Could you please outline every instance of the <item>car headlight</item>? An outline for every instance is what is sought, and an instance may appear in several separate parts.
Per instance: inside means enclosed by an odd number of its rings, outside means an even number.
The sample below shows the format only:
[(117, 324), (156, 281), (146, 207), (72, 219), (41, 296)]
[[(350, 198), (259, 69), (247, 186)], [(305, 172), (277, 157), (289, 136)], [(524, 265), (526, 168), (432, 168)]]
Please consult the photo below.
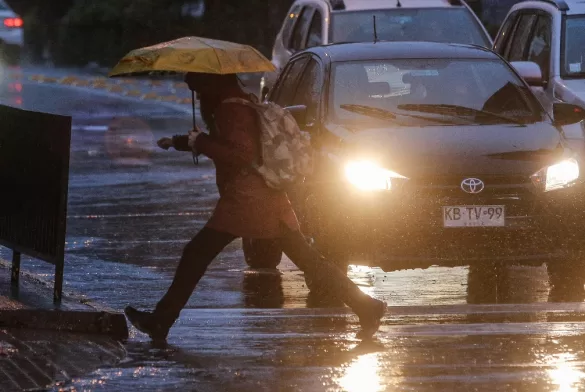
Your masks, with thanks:
[(579, 163), (575, 159), (571, 158), (542, 169), (531, 177), (534, 184), (541, 189), (546, 192), (571, 186), (579, 179), (580, 175)]
[(350, 161), (345, 166), (345, 177), (350, 183), (361, 190), (371, 191), (374, 190), (392, 190), (392, 180), (397, 179), (407, 179), (407, 178), (399, 174), (383, 168), (373, 162), (367, 161)]

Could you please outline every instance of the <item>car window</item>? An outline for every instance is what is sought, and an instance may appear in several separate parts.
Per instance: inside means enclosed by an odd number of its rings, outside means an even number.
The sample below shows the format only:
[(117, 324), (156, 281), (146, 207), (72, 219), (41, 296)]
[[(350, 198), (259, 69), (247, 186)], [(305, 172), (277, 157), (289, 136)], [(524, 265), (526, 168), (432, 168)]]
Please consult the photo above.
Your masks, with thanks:
[(306, 48), (308, 48), (321, 45), (323, 43), (322, 38), (322, 13), (317, 9), (314, 13), (311, 24), (309, 30), (307, 39)]
[(282, 39), (285, 47), (290, 48), (291, 34), (294, 26), (297, 21), (299, 16), (300, 6), (296, 5), (291, 9), (284, 22), (282, 35)]
[(368, 42), (374, 40), (373, 16), (376, 16), (376, 27), (378, 39), (388, 41), (427, 41), (453, 43), (475, 44), (491, 48), (491, 41), (471, 11), (463, 7), (446, 8), (407, 9), (403, 8), (373, 11), (348, 11), (332, 12), (331, 17), (331, 31), (330, 38), (331, 42)]
[(527, 61), (531, 61), (536, 63), (540, 66), (543, 76), (548, 80), (551, 58), (550, 60), (551, 37), (552, 20), (549, 16), (541, 15), (536, 23), (533, 34), (528, 45), (528, 53), (526, 59)]
[(525, 55), (528, 46), (528, 42), (532, 28), (537, 18), (535, 14), (524, 14), (520, 16), (519, 21), (514, 33), (514, 37), (512, 39), (512, 44), (510, 45), (507, 57), (509, 61), (522, 61)]
[(564, 77), (579, 78), (585, 78), (585, 16), (581, 15), (575, 16), (567, 17), (563, 34), (563, 57), (563, 67), (562, 74)]
[(291, 50), (296, 51), (304, 49), (305, 38), (307, 30), (313, 11), (312, 7), (304, 7), (300, 14), (299, 18), (295, 26), (292, 37), (291, 44)]
[[(328, 115), (333, 122), (364, 121), (367, 117), (358, 111), (378, 110), (375, 115), (380, 116), (380, 109), (395, 114), (400, 121), (410, 121), (420, 127), (420, 119), (413, 119), (412, 115), (421, 116), (430, 116), (417, 112), (416, 106), (421, 110), (438, 111), (433, 118), (440, 113), (446, 118), (455, 106), (465, 110), (477, 116), (463, 115), (465, 121), (473, 123), (510, 122), (518, 121), (524, 123), (541, 121), (544, 115), (543, 110), (534, 96), (507, 64), (501, 60), (469, 59), (409, 59), (401, 60), (338, 62), (333, 64), (330, 82)], [(475, 113), (481, 111), (490, 113)]]
[(304, 71), (297, 89), (292, 105), (307, 105), (307, 121), (310, 122), (317, 119), (318, 109), (321, 94), (322, 76), (320, 64), (315, 60), (311, 59)]
[(518, 14), (517, 12), (510, 15), (505, 21), (498, 35), (494, 44), (494, 51), (503, 56), (505, 56), (506, 48), (510, 45), (511, 41), (510, 37), (516, 24), (518, 18)]
[(272, 101), (283, 107), (290, 106), (295, 95), (298, 80), (309, 58), (304, 57), (295, 61), (287, 66), (277, 83), (274, 93), (270, 95)]

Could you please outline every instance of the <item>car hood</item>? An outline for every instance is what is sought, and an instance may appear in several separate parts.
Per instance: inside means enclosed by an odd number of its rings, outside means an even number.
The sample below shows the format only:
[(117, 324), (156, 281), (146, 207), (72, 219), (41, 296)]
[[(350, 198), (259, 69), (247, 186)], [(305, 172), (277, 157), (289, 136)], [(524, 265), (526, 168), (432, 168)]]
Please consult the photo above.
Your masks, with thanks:
[(550, 124), (542, 123), (528, 126), (507, 125), (412, 127), (369, 128), (357, 130), (341, 126), (328, 127), (329, 131), (342, 139), (346, 159), (366, 159), (373, 160), (398, 173), (408, 177), (414, 177), (462, 175), (498, 175), (529, 176), (545, 166), (561, 159), (565, 155), (571, 154), (561, 134)]

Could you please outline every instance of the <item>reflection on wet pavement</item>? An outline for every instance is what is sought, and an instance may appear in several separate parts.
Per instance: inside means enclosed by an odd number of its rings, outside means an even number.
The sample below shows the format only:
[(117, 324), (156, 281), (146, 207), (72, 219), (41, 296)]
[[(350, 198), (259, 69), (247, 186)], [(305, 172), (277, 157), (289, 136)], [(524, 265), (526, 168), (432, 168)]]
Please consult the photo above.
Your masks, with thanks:
[[(356, 320), (339, 311), (311, 312), (306, 310), (263, 312), (233, 310), (189, 311), (183, 316), (168, 346), (156, 348), (146, 341), (129, 343), (130, 359), (117, 373), (101, 371), (94, 375), (112, 390), (123, 390), (130, 386), (148, 390), (172, 390), (297, 391), (376, 391), (391, 390), (442, 391), (499, 390), (522, 391), (578, 391), (582, 385), (585, 345), (581, 336), (585, 327), (581, 324), (559, 323), (552, 326), (524, 324), (488, 324), (476, 329), (474, 325), (453, 324), (447, 327), (422, 325), (414, 326), (389, 325), (384, 327), (375, 342), (360, 342), (353, 339), (353, 331), (358, 328)], [(81, 389), (84, 383), (74, 383)], [(132, 378), (129, 373), (142, 376)]]
[[(239, 241), (234, 241), (212, 265), (169, 337), (169, 345), (157, 348), (135, 329), (127, 346), (129, 357), (119, 367), (102, 369), (65, 386), (71, 390), (142, 391), (383, 391), (576, 391), (585, 389), (585, 338), (584, 271), (567, 263), (566, 269), (552, 272), (545, 267), (501, 266), (434, 268), (386, 273), (378, 269), (353, 268), (349, 274), (365, 292), (385, 300), (390, 306), (376, 341), (362, 342), (355, 339), (359, 321), (345, 308), (335, 304), (315, 308), (300, 272), (285, 258), (279, 267), (281, 272), (249, 270), (245, 265)], [(120, 310), (130, 303), (140, 308), (151, 309), (169, 285), (183, 246), (207, 220), (217, 198), (212, 163), (203, 159), (196, 168), (189, 154), (158, 150), (148, 144), (160, 137), (185, 132), (191, 118), (160, 108), (149, 116), (150, 105), (117, 102), (101, 96), (85, 96), (78, 91), (23, 84), (24, 106), (75, 114), (78, 126), (73, 132), (65, 288)], [(53, 272), (52, 265), (25, 258), (22, 267), (49, 278)], [(140, 121), (128, 116), (132, 112), (140, 113)], [(8, 258), (6, 250), (0, 248), (0, 257)], [(119, 109), (116, 121), (111, 113)], [(102, 111), (96, 120), (91, 114)]]

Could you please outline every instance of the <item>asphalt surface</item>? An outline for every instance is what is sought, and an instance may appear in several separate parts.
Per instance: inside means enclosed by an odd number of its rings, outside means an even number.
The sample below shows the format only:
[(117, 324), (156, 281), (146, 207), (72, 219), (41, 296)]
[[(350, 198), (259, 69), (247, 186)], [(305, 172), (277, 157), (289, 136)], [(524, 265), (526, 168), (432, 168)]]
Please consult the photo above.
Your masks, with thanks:
[[(387, 273), (377, 269), (356, 268), (349, 273), (364, 291), (386, 301), (390, 306), (375, 342), (357, 341), (358, 319), (343, 307), (317, 308), (308, 306), (308, 293), (301, 273), (287, 260), (282, 261), (280, 274), (249, 271), (245, 265), (239, 241), (233, 243), (209, 269), (172, 332), (167, 346), (153, 346), (146, 337), (133, 329), (126, 347), (130, 356), (119, 366), (97, 370), (62, 387), (66, 390), (145, 391), (395, 391), (576, 391), (585, 389), (585, 312), (582, 271), (570, 270), (561, 281), (551, 280), (546, 267), (505, 266), (498, 269), (435, 268)], [(65, 290), (82, 294), (95, 301), (119, 310), (130, 304), (149, 310), (169, 286), (182, 247), (209, 217), (217, 197), (212, 163), (204, 159), (195, 167), (189, 154), (155, 149), (154, 143), (159, 137), (187, 132), (191, 119), (187, 109), (77, 87), (38, 83), (27, 79), (27, 69), (17, 81), (9, 77), (1, 84), (0, 99), (4, 104), (74, 116), (71, 160)], [(53, 266), (25, 257), (22, 268), (50, 280)], [(0, 258), (10, 254), (1, 248)]]

